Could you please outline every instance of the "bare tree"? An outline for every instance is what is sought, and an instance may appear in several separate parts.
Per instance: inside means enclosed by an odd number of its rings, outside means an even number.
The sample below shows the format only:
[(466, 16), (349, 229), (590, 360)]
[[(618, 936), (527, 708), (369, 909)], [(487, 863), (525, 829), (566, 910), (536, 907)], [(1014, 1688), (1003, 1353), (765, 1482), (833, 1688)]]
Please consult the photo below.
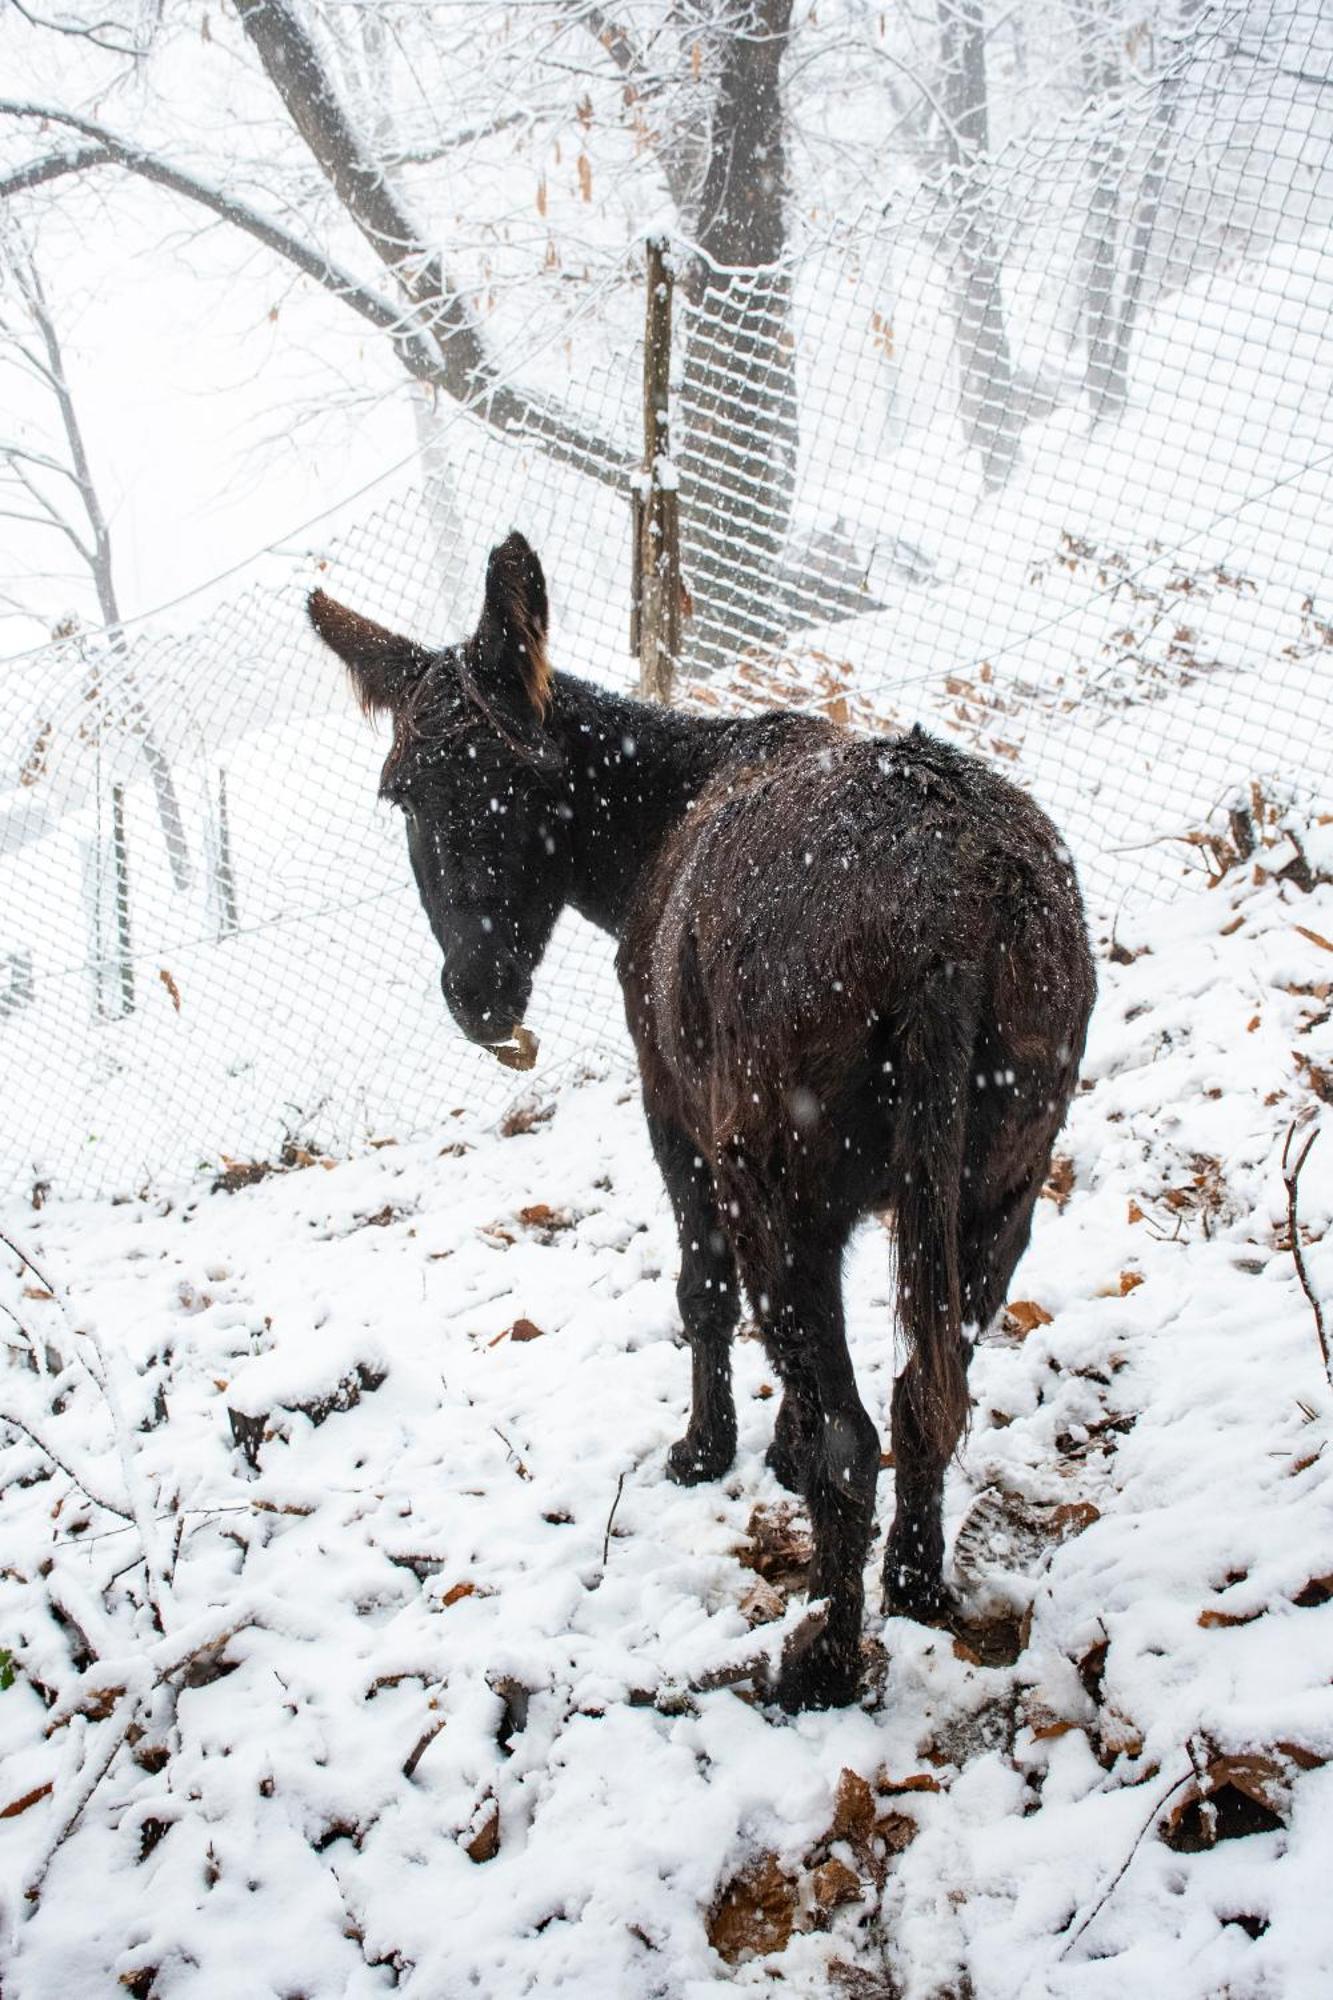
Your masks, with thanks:
[[(682, 507), (701, 658), (717, 656), (727, 634), (771, 640), (781, 625), (773, 582), (790, 515), (796, 440), (795, 358), (784, 269), (787, 159), (780, 71), (790, 32), (791, 0), (686, 0), (663, 11), (647, 44), (589, 0), (557, 0), (550, 17), (558, 30), (584, 37), (586, 69), (621, 77), (626, 126), (647, 136), (679, 214), (681, 233), (699, 246), (687, 289), (693, 305), (685, 362)], [(631, 456), (548, 400), (520, 389), (498, 369), (467, 291), (402, 187), (402, 167), (432, 160), (446, 172), (449, 147), (408, 144), (377, 101), (386, 71), (387, 8), (365, 7), (351, 19), (290, 0), (234, 0), (242, 32), (344, 219), (352, 223), (380, 269), (379, 283), (332, 253), (304, 203), (258, 207), (226, 176), (210, 178), (80, 110), (13, 96), (0, 101), (0, 117), (54, 136), (55, 143), (0, 174), (0, 198), (99, 169), (119, 168), (194, 202), (265, 245), (387, 335), (402, 366), (419, 384), (604, 483), (628, 493)], [(465, 136), (502, 129), (523, 113), (477, 120)], [(742, 576), (733, 545), (738, 522), (747, 546)], [(747, 381), (762, 394), (742, 396)]]
[[(134, 681), (114, 577), (111, 530), (94, 477), (54, 315), (31, 243), (11, 216), (0, 230), (0, 270), (6, 282), (0, 293), (0, 337), (5, 362), (26, 374), (30, 385), (50, 396), (64, 453), (50, 452), (15, 426), (0, 441), (0, 515), (61, 537), (90, 581), (95, 595), (109, 658), (92, 669), (100, 714), (110, 718), (137, 742), (153, 784), (160, 823), (176, 887), (185, 889), (192, 879), (189, 849), (171, 770)], [(117, 698), (109, 700), (98, 676), (115, 676)]]
[(1018, 455), (1019, 419), (1015, 404), (1015, 376), (1005, 321), (1001, 266), (985, 173), (990, 149), (990, 123), (983, 0), (938, 0), (945, 152), (948, 165), (950, 212), (943, 230), (959, 378), (960, 413), (966, 442), (980, 454), (985, 488), (995, 491), (1007, 481)]

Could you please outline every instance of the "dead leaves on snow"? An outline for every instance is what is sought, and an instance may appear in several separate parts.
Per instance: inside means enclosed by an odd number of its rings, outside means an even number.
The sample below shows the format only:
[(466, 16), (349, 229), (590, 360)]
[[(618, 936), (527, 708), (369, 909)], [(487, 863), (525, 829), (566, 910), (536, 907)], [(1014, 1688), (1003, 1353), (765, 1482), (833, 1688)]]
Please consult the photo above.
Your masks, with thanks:
[(1194, 1749), (1196, 1775), (1174, 1804), (1159, 1830), (1160, 1839), (1177, 1853), (1203, 1852), (1221, 1841), (1281, 1830), (1289, 1820), (1293, 1782), (1298, 1773), (1320, 1767), (1326, 1760), (1302, 1745), (1281, 1741), (1271, 1747), (1226, 1754), (1205, 1743)]
[(874, 1783), (847, 1767), (841, 1771), (829, 1826), (793, 1869), (784, 1868), (778, 1855), (770, 1851), (748, 1861), (724, 1884), (705, 1919), (711, 1947), (730, 1965), (784, 1951), (794, 1933), (824, 1928), (841, 1907), (875, 1902), (882, 1892), (893, 1858), (907, 1847), (919, 1829), (914, 1816), (885, 1801), (912, 1791), (940, 1790), (939, 1782), (924, 1773), (896, 1782), (882, 1771)]

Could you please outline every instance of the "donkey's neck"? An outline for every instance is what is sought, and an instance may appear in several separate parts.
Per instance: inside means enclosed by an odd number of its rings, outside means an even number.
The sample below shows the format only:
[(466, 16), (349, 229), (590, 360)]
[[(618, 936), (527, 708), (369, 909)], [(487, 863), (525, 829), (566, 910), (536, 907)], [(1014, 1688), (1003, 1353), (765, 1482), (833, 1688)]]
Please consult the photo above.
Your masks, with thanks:
[(602, 928), (618, 935), (628, 912), (635, 886), (664, 838), (717, 767), (727, 759), (744, 724), (692, 716), (619, 697), (566, 674), (556, 674), (547, 728), (563, 751), (563, 803), (569, 808), (573, 864), (569, 900), (579, 913)]

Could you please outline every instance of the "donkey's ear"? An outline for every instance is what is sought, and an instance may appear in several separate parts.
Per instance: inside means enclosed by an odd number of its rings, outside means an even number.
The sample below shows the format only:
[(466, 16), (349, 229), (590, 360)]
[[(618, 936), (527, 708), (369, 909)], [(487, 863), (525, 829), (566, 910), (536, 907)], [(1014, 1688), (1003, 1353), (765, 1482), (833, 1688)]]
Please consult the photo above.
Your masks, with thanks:
[(523, 728), (543, 719), (551, 699), (551, 671), (546, 650), (549, 610), (545, 580), (540, 561), (524, 537), (516, 531), (492, 551), (488, 562), (483, 613), (475, 639), (477, 675), (486, 697)]
[(317, 589), (308, 597), (307, 612), (315, 631), (347, 665), (355, 692), (364, 712), (369, 716), (398, 709), (430, 663), (431, 656), (425, 648), (348, 609)]

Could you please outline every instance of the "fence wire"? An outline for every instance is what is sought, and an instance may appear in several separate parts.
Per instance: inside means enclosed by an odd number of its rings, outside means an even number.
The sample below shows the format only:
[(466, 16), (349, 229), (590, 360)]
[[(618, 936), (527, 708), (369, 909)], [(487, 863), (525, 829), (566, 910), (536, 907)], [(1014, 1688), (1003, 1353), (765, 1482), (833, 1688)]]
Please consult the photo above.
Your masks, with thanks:
[[(804, 218), (780, 267), (719, 272), (681, 249), (672, 363), (684, 566), (691, 597), (679, 698), (700, 710), (798, 702), (860, 727), (894, 729), (919, 721), (991, 758), (1037, 794), (1066, 832), (1097, 914), (1179, 890), (1197, 856), (1180, 839), (1256, 782), (1277, 808), (1326, 809), (1331, 712), (1333, 476), (1333, 30), (1296, 10), (1280, 54), (1245, 43), (1245, 16), (1199, 16), (1162, 72), (1098, 112), (1035, 131), (964, 171), (955, 161), (851, 221)], [(488, 542), (519, 524), (540, 549), (551, 584), (558, 665), (629, 687), (630, 469), (639, 458), (642, 257), (635, 251), (563, 334), (507, 356), (509, 374), (552, 415), (516, 437), (474, 412), (442, 412), (416, 471), (336, 541), (267, 561), (205, 620), (65, 640), (10, 666), (0, 683), (1, 1042), (6, 1078), (0, 1178), (9, 1189), (101, 1192), (307, 1148), (330, 1151), (445, 1128), (458, 1106), (506, 1108), (515, 1082), (451, 1029), (397, 823), (374, 799), (382, 750), (303, 620), (302, 594), (316, 580), (361, 610), (432, 639), (456, 639), (475, 619)], [(625, 1043), (608, 944), (572, 917), (561, 922), (532, 1006), (546, 1078)]]

